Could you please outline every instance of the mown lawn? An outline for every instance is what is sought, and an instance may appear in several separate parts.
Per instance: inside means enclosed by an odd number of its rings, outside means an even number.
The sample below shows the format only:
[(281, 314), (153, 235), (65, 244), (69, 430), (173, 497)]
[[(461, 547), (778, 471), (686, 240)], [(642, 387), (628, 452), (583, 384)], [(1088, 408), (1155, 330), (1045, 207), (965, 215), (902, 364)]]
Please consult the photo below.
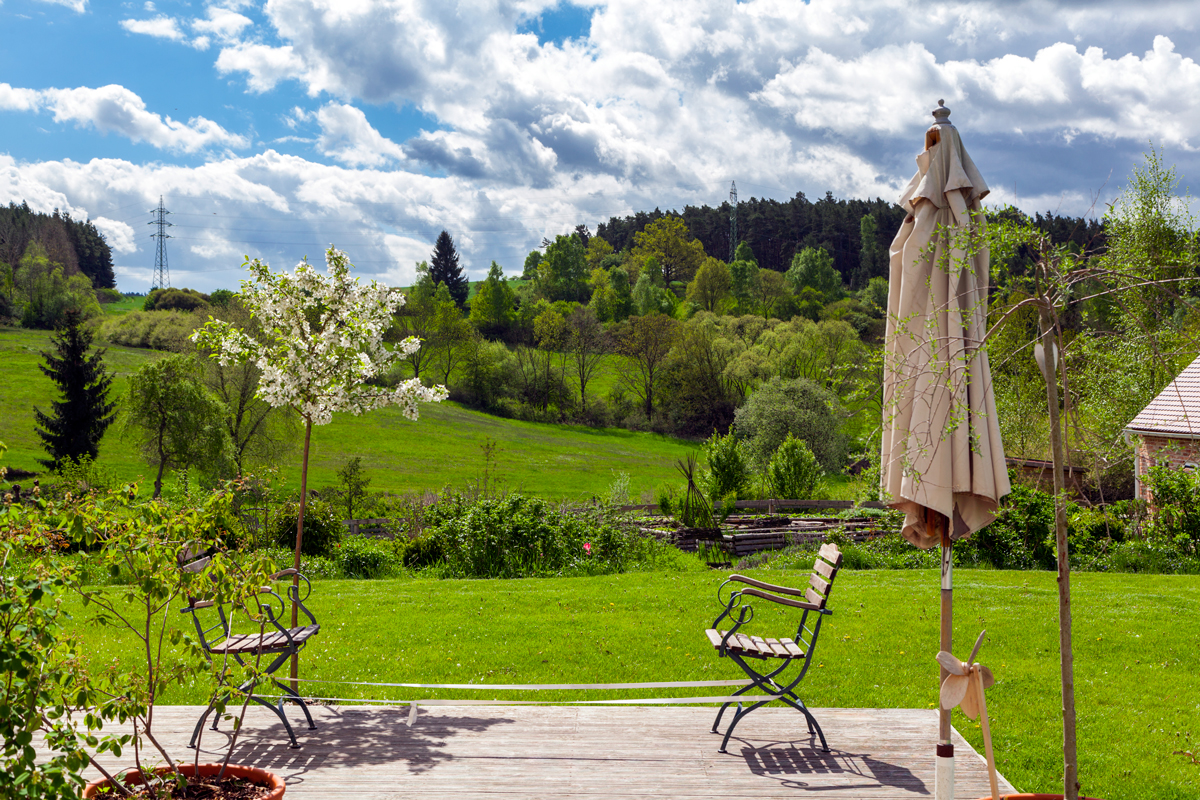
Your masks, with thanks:
[[(718, 660), (702, 633), (715, 615), (715, 591), (723, 576), (715, 573), (639, 573), (596, 578), (438, 581), (416, 580), (317, 582), (311, 603), (324, 627), (303, 655), (302, 676), (325, 681), (526, 683), (703, 680), (741, 677), (734, 665)], [(1079, 706), (1080, 776), (1087, 796), (1133, 800), (1171, 800), (1200, 797), (1200, 768), (1193, 757), (1200, 732), (1200, 692), (1194, 681), (1200, 669), (1200, 577), (1074, 574), (1076, 692)], [(989, 632), (980, 658), (998, 677), (987, 698), (999, 769), (1023, 791), (1061, 791), (1061, 739), (1055, 575), (1048, 572), (956, 571), (956, 651), (961, 657), (982, 628)], [(938, 636), (938, 577), (931, 571), (846, 571), (838, 579), (813, 669), (801, 694), (814, 707), (934, 707), (937, 693), (935, 655)], [(419, 691), (338, 684), (309, 684), (310, 694), (351, 698), (473, 697), (483, 699), (529, 699), (529, 693)], [(129, 657), (132, 648), (85, 624), (84, 610), (68, 602), (92, 658)], [(781, 635), (793, 622), (786, 612), (769, 606), (758, 613), (764, 629)], [(171, 688), (170, 703), (201, 703), (204, 689), (199, 686)], [(955, 711), (954, 725), (982, 752), (979, 727)], [(765, 571), (751, 573), (769, 581), (800, 583), (802, 574)], [(545, 693), (546, 700), (579, 699), (579, 695)], [(587, 699), (636, 695), (589, 693)]]
[[(362, 458), (373, 491), (418, 492), (462, 485), (482, 475), (484, 468), (483, 444), (489, 439), (496, 442), (496, 476), (508, 487), (555, 499), (582, 500), (604, 493), (619, 472), (628, 474), (633, 502), (637, 502), (662, 482), (679, 482), (674, 463), (697, 446), (684, 440), (618, 429), (602, 429), (507, 420), (446, 403), (423, 406), (419, 422), (407, 421), (396, 409), (383, 409), (357, 417), (340, 413), (330, 425), (314, 428), (309, 485), (318, 488), (335, 483), (337, 470), (356, 455)], [(5, 464), (36, 472), (45, 454), (34, 432), (33, 406), (48, 410), (55, 397), (53, 383), (39, 371), (40, 353), (50, 346), (48, 332), (0, 328), (0, 436), (9, 447)], [(121, 480), (152, 479), (153, 471), (139, 458), (132, 440), (122, 437), (118, 422), (102, 439), (98, 464)], [(144, 349), (110, 347), (104, 360), (116, 376), (112, 396), (120, 400), (127, 393), (127, 376), (148, 361), (164, 354)], [(279, 465), (290, 487), (299, 487), (300, 449)]]

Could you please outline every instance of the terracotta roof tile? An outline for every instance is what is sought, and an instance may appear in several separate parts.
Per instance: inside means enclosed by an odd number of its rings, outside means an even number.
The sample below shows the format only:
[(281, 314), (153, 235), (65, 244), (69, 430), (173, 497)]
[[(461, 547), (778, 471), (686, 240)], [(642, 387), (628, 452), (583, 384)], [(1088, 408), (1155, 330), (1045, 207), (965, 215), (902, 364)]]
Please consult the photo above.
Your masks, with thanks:
[(1144, 432), (1200, 438), (1200, 356), (1188, 366), (1125, 427), (1132, 432)]

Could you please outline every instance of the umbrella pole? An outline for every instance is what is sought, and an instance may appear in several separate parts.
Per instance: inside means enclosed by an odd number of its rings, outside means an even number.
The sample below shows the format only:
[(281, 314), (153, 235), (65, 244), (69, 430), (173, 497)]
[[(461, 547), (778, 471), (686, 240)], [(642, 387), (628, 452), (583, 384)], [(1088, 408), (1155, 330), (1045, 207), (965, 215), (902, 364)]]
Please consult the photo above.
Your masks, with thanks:
[[(953, 579), (952, 542), (946, 517), (932, 509), (927, 509), (927, 525), (929, 532), (939, 537), (941, 544), (941, 578), (940, 649), (945, 652), (952, 652), (953, 608)], [(951, 718), (950, 709), (941, 706), (939, 690), (939, 735), (936, 750), (935, 771), (935, 800), (954, 800), (954, 751), (951, 735)], [(944, 668), (939, 668), (939, 688), (949, 674)]]

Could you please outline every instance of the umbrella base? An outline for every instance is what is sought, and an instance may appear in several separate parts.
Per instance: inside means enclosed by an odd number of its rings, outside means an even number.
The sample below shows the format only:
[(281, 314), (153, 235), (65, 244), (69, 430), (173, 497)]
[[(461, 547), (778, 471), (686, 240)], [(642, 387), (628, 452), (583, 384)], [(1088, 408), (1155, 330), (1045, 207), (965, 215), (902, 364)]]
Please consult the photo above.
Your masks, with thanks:
[(935, 762), (934, 800), (954, 800), (954, 787), (955, 765), (953, 744), (938, 744)]

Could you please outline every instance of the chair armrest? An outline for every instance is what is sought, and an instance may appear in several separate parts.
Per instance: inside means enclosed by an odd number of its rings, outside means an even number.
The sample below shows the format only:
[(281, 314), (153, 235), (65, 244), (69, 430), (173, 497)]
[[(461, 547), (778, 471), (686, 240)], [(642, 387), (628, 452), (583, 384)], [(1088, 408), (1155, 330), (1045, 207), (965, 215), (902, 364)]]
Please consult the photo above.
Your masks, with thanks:
[(734, 574), (729, 577), (728, 581), (737, 581), (746, 583), (752, 586), (779, 594), (793, 596), (804, 597), (806, 593), (806, 589), (802, 590), (770, 584), (743, 576), (739, 574)]
[(812, 611), (819, 611), (827, 614), (826, 610), (813, 603), (805, 601), (799, 601), (777, 596), (752, 588), (741, 590), (740, 594), (753, 596), (768, 600), (776, 603)]
[(281, 571), (270, 576), (270, 580), (277, 580), (281, 578), (288, 577), (299, 574), (298, 570), (293, 568), (289, 568)]
[(193, 601), (179, 611), (182, 613), (191, 613), (197, 610), (213, 607), (216, 602), (209, 600), (199, 600), (197, 601)]

